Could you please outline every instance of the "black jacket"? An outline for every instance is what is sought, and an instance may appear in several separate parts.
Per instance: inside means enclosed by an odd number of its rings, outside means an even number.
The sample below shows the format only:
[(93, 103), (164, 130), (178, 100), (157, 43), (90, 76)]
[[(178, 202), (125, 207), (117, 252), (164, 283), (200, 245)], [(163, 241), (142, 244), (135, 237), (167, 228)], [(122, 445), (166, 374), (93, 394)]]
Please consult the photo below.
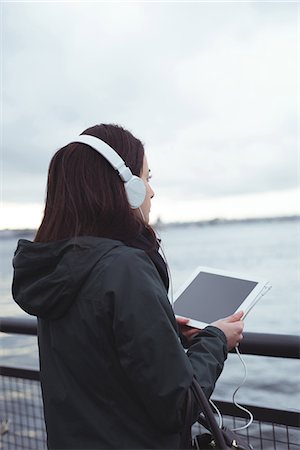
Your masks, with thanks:
[(14, 258), (13, 296), (16, 302), (27, 312), (38, 317), (38, 336), (41, 379), (49, 449), (174, 449), (179, 447), (180, 435), (183, 426), (186, 397), (194, 374), (209, 397), (212, 392), (216, 381), (222, 370), (227, 353), (224, 333), (215, 327), (208, 327), (196, 336), (186, 354), (178, 337), (176, 321), (165, 288), (153, 263), (144, 251), (127, 246), (119, 241), (94, 237), (80, 237), (49, 243), (34, 243), (20, 239)]

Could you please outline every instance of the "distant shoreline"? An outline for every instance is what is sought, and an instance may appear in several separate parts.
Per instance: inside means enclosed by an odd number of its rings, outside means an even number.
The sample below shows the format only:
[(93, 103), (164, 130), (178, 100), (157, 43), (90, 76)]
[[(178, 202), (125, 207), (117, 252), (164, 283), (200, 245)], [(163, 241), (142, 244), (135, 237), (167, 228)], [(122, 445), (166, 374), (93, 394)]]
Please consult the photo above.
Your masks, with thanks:
[[(256, 223), (284, 222), (289, 221), (300, 221), (300, 215), (294, 215), (292, 216), (285, 216), (267, 217), (253, 218), (231, 219), (217, 218), (209, 220), (191, 221), (177, 222), (164, 222), (159, 219), (154, 223), (152, 224), (153, 228), (158, 229), (193, 227), (196, 226), (200, 227), (209, 226), (227, 225), (233, 224)], [(27, 236), (31, 236), (37, 231), (34, 229), (30, 229), (27, 228), (23, 229), (4, 229), (0, 230), (0, 238), (8, 238), (13, 237), (18, 235)]]
[(216, 218), (208, 220), (192, 221), (178, 222), (180, 221), (172, 222), (168, 222), (164, 223), (159, 218), (152, 226), (155, 228), (174, 228), (179, 227), (200, 226), (214, 226), (228, 224), (258, 223), (265, 222), (272, 222), (295, 221), (300, 221), (300, 215), (293, 215), (291, 216), (280, 216), (268, 217), (248, 218), (232, 219), (220, 218)]

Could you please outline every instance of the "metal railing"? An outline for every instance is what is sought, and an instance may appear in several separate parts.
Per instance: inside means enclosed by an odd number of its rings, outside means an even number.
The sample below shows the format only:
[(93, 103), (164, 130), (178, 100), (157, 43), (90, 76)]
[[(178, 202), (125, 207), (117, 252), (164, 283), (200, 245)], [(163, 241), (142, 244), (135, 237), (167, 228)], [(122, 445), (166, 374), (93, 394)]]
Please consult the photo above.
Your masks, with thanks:
[[(46, 448), (46, 435), (43, 417), (43, 412), (39, 379), (39, 372), (35, 370), (12, 367), (0, 366), (1, 381), (0, 394), (0, 450), (19, 449), (35, 449), (42, 450)], [(254, 422), (248, 429), (239, 431), (241, 435), (245, 436), (255, 449), (274, 450), (300, 450), (300, 411), (292, 411), (275, 409), (243, 404), (246, 408), (250, 409), (254, 417)], [(292, 335), (279, 335), (260, 333), (249, 333), (244, 333), (244, 338), (240, 346), (240, 351), (244, 354), (282, 358), (291, 358), (296, 359), (300, 357), (300, 337)], [(12, 334), (37, 335), (37, 322), (35, 318), (1, 318), (0, 323), (0, 332)], [(213, 400), (223, 413), (224, 424), (230, 428), (242, 427), (248, 420), (242, 411), (238, 409), (231, 403), (220, 400)], [(200, 427), (194, 426), (194, 432), (202, 431)]]
[[(244, 338), (239, 346), (241, 353), (255, 355), (288, 358), (300, 358), (300, 336), (293, 335), (273, 334), (264, 333), (244, 332)], [(8, 333), (10, 334), (37, 335), (37, 320), (34, 318), (13, 318), (7, 317), (5, 318), (0, 318), (0, 332)]]

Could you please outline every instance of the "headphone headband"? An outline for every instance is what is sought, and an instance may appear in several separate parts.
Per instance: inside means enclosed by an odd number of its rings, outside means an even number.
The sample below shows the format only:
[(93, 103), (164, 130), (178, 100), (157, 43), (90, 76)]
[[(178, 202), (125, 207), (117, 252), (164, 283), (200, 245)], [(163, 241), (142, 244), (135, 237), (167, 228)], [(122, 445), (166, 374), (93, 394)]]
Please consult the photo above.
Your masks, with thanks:
[(140, 207), (145, 199), (146, 191), (145, 185), (142, 179), (132, 174), (131, 170), (127, 167), (125, 163), (115, 150), (99, 138), (89, 135), (80, 135), (69, 143), (81, 143), (85, 144), (99, 152), (111, 165), (118, 173), (124, 184), (125, 189), (128, 201), (132, 209), (136, 209)]
[(125, 182), (129, 181), (132, 176), (132, 172), (125, 164), (123, 160), (114, 149), (100, 139), (94, 136), (88, 135), (80, 135), (70, 142), (76, 142), (85, 144), (95, 149), (112, 165), (115, 170), (117, 170), (122, 180)]

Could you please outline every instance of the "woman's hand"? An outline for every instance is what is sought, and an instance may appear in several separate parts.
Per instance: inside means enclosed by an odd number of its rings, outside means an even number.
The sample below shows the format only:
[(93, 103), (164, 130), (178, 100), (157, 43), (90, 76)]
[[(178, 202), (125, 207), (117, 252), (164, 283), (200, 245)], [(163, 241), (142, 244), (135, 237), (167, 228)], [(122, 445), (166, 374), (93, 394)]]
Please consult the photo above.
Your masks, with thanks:
[(200, 330), (196, 328), (192, 328), (188, 326), (187, 325), (190, 319), (182, 317), (176, 317), (176, 319), (179, 329), (180, 332), (183, 336), (188, 342), (197, 334), (198, 334)]
[(244, 326), (244, 322), (241, 320), (243, 316), (243, 311), (239, 311), (234, 314), (223, 319), (218, 320), (210, 324), (222, 330), (226, 337), (228, 350), (231, 350), (233, 348), (242, 340), (243, 336), (242, 334)]

